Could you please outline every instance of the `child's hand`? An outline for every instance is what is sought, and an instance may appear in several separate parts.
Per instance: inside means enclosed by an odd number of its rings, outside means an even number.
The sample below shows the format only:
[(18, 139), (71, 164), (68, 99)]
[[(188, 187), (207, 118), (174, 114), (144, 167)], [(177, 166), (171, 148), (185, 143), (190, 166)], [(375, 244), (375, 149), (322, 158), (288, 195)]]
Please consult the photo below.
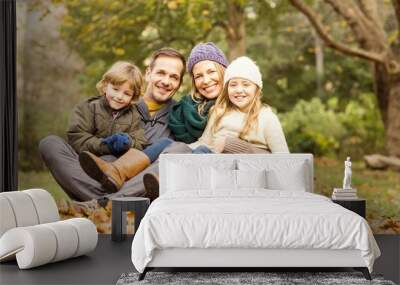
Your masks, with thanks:
[(102, 138), (101, 141), (107, 145), (109, 148), (111, 152), (111, 148), (115, 138), (115, 135), (112, 135), (105, 138)]
[(131, 144), (131, 139), (128, 134), (124, 133), (117, 133), (115, 134), (110, 136), (102, 139), (102, 141), (106, 144), (110, 151), (113, 155), (117, 156), (125, 152), (130, 148)]
[(113, 143), (113, 149), (117, 152), (115, 153), (120, 154), (126, 152), (131, 146), (131, 139), (129, 135), (125, 133), (118, 133), (113, 136), (117, 136), (116, 137)]

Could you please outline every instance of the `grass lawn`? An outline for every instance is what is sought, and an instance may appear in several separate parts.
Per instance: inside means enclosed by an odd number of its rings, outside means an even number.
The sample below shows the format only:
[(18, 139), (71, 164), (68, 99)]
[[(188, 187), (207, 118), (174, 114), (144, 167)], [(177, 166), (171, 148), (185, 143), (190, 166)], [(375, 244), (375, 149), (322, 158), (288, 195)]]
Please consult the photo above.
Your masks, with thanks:
[[(400, 234), (400, 173), (392, 171), (375, 171), (367, 169), (362, 161), (355, 161), (352, 165), (352, 179), (353, 187), (357, 188), (359, 197), (366, 198), (367, 202), (367, 218), (375, 234), (376, 233), (385, 233)], [(344, 171), (344, 165), (342, 161), (328, 158), (315, 158), (315, 192), (330, 197), (334, 187), (341, 187)], [(58, 201), (68, 198), (52, 177), (49, 172), (19, 172), (19, 189), (38, 188), (42, 188), (48, 190), (53, 196)]]
[(55, 200), (59, 201), (63, 199), (69, 199), (69, 198), (62, 189), (57, 183), (52, 176), (49, 171), (37, 172), (21, 172), (21, 170), (18, 174), (18, 189), (20, 190), (32, 188), (41, 188), (46, 190), (51, 193)]
[[(352, 186), (358, 190), (358, 196), (367, 200), (367, 218), (375, 234), (376, 233), (395, 233), (400, 234), (400, 173), (390, 170), (380, 171), (367, 169), (362, 161), (352, 162)], [(342, 181), (344, 174), (344, 162), (333, 159), (325, 158), (315, 158), (315, 192), (326, 196), (330, 196), (334, 187), (342, 187)]]

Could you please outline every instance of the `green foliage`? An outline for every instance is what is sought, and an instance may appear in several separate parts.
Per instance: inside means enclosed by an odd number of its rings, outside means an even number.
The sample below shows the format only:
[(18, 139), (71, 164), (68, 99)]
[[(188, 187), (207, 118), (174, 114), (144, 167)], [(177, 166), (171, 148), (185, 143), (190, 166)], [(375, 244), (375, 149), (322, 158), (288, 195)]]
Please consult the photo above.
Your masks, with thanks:
[[(276, 0), (264, 1), (243, 0), (239, 1), (183, 0), (138, 0), (134, 1), (124, 0), (115, 1), (97, 0), (73, 1), (62, 1), (67, 11), (63, 21), (62, 34), (67, 42), (87, 63), (87, 67), (80, 78), (86, 94), (92, 96), (95, 84), (107, 67), (117, 60), (125, 59), (130, 60), (143, 68), (146, 64), (146, 60), (153, 51), (163, 46), (172, 46), (187, 54), (196, 43), (211, 40), (216, 42), (229, 54), (227, 44), (228, 32), (227, 23), (229, 6), (238, 5), (244, 9), (247, 47), (247, 54), (258, 62), (263, 73), (265, 101), (281, 111), (289, 111), (299, 99), (309, 100), (317, 95), (315, 63), (314, 39), (311, 34), (305, 18), (294, 12), (292, 7), (285, 1)], [(325, 59), (325, 73), (322, 84), (325, 100), (334, 94), (343, 102), (359, 93), (371, 90), (371, 76), (364, 62), (339, 55), (328, 49), (324, 49)]]
[(327, 48), (323, 50), (324, 56), (324, 64), (323, 75), (321, 79), (321, 90), (318, 90), (317, 75), (315, 64), (314, 40), (309, 31), (299, 28), (293, 31), (292, 22), (286, 22), (281, 18), (281, 33), (272, 32), (257, 39), (250, 39), (249, 46), (249, 55), (257, 60), (263, 75), (264, 89), (264, 101), (283, 112), (290, 111), (299, 99), (310, 100), (314, 97), (319, 97), (324, 102), (332, 97), (337, 97), (343, 107), (351, 100), (356, 100), (360, 93), (373, 91), (372, 78), (368, 63), (339, 54)]
[(339, 118), (346, 130), (347, 135), (342, 139), (341, 146), (342, 152), (347, 151), (357, 157), (361, 157), (362, 155), (370, 153), (384, 152), (385, 142), (384, 138), (385, 134), (384, 128), (379, 111), (377, 107), (376, 98), (372, 93), (360, 94), (358, 101), (353, 100), (348, 103), (343, 112), (339, 113)]
[(98, 95), (97, 92), (96, 88), (96, 84), (101, 80), (102, 76), (106, 71), (109, 67), (104, 60), (100, 59), (97, 59), (87, 65), (84, 73), (80, 74), (79, 79), (79, 81), (82, 86), (82, 91), (86, 94), (90, 96)]
[(121, 0), (117, 1), (105, 0), (88, 0), (84, 1), (74, 0), (68, 1), (52, 0), (56, 4), (63, 4), (66, 10), (61, 30), (61, 34), (71, 48), (77, 52), (87, 62), (87, 67), (80, 77), (86, 95), (92, 95), (93, 86), (107, 67), (117, 60), (130, 60), (142, 68), (147, 64), (147, 60), (152, 52), (164, 46), (172, 46), (187, 55), (195, 44), (206, 41), (215, 41), (227, 52), (226, 40), (228, 36), (227, 15), (229, 6), (236, 5), (243, 7), (246, 19), (246, 29), (250, 37), (255, 26), (262, 24), (266, 26), (275, 26), (279, 17), (279, 11), (284, 10), (287, 4), (275, 4), (283, 1), (264, 1), (242, 0), (222, 1), (200, 0), (195, 1), (183, 0)]
[(339, 107), (339, 103), (338, 99), (334, 97), (328, 100), (325, 104), (318, 98), (314, 98), (309, 101), (300, 100), (292, 110), (281, 115), (282, 124), (288, 141), (289, 146), (292, 152), (310, 152), (316, 155), (350, 155), (359, 159), (366, 151), (371, 152), (381, 151), (384, 146), (384, 130), (380, 115), (376, 105), (376, 100), (374, 95), (370, 93), (361, 94), (359, 101), (351, 100), (342, 111)]
[(316, 155), (329, 154), (333, 154), (339, 149), (340, 143), (340, 138), (344, 135), (345, 131), (342, 124), (337, 119), (337, 114), (322, 103), (319, 98), (314, 98), (310, 101), (300, 100), (295, 106), (292, 111), (286, 113), (281, 116), (283, 128), (284, 128), (291, 152), (310, 152)]

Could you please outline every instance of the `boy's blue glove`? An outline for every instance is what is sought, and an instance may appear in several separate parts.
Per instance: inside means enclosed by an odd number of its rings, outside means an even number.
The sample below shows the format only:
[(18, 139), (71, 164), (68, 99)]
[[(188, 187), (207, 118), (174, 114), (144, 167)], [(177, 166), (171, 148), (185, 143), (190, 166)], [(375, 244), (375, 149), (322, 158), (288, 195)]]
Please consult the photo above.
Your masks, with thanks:
[(107, 146), (112, 154), (116, 156), (120, 155), (127, 151), (131, 146), (132, 142), (130, 137), (128, 134), (124, 133), (117, 133), (115, 134), (110, 136), (102, 139), (102, 143), (103, 141)]
[(125, 153), (131, 146), (132, 141), (129, 135), (125, 133), (117, 133), (119, 134), (115, 134), (116, 138), (114, 141), (113, 146), (114, 150), (118, 153)]

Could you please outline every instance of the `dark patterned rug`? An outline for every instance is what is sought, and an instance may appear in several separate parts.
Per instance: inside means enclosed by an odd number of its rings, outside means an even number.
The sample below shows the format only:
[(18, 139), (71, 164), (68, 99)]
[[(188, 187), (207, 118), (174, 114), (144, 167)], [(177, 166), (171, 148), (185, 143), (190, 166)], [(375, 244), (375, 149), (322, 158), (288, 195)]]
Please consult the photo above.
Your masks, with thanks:
[(395, 285), (392, 281), (384, 280), (382, 276), (372, 274), (373, 281), (366, 280), (361, 272), (151, 272), (147, 273), (144, 280), (138, 281), (139, 273), (132, 273), (122, 274), (116, 285), (129, 285), (138, 284), (142, 285), (149, 284), (155, 284), (159, 285), (168, 284), (176, 285), (197, 284), (229, 285), (236, 284), (241, 285), (245, 284), (290, 285), (304, 284), (353, 285), (363, 284)]

